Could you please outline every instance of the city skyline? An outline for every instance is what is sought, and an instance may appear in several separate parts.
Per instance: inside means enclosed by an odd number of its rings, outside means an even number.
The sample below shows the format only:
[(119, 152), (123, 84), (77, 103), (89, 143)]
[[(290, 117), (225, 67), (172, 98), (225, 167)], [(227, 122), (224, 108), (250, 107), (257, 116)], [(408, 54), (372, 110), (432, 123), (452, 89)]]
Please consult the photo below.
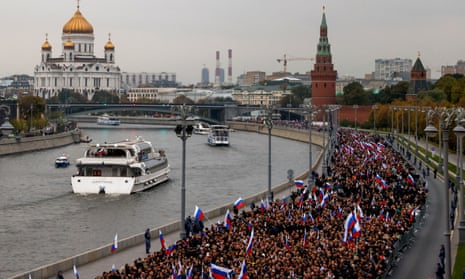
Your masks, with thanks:
[[(234, 83), (240, 74), (250, 71), (263, 71), (267, 73), (282, 71), (283, 65), (275, 60), (286, 54), (288, 58), (299, 57), (314, 58), (319, 37), (319, 30), (324, 5), (328, 27), (328, 36), (335, 67), (340, 78), (347, 75), (359, 77), (374, 71), (375, 59), (405, 58), (415, 60), (420, 52), (423, 64), (430, 69), (433, 78), (438, 78), (441, 65), (454, 65), (459, 59), (465, 59), (465, 31), (460, 27), (465, 25), (465, 18), (461, 14), (465, 7), (465, 1), (451, 0), (439, 3), (416, 0), (406, 1), (396, 0), (383, 2), (363, 0), (333, 1), (315, 1), (295, 0), (289, 5), (283, 5), (282, 1), (273, 0), (252, 3), (240, 0), (234, 2), (201, 0), (194, 2), (189, 1), (163, 2), (159, 1), (81, 0), (79, 5), (83, 16), (94, 26), (95, 44), (95, 56), (102, 56), (109, 32), (115, 47), (115, 61), (123, 72), (176, 72), (177, 80), (185, 85), (201, 81), (201, 70), (205, 65), (210, 71), (210, 81), (214, 81), (215, 57), (216, 51), (220, 51), (221, 68), (228, 69), (227, 50), (232, 49), (232, 70)], [(0, 54), (0, 76), (19, 74), (32, 74), (34, 68), (40, 61), (40, 48), (47, 34), (53, 49), (53, 58), (61, 55), (61, 39), (63, 26), (74, 14), (78, 1), (48, 0), (38, 1), (25, 0), (21, 1), (4, 1), (0, 10), (1, 23), (8, 28), (3, 29), (3, 50)], [(305, 73), (313, 68), (313, 61), (289, 61), (287, 67), (289, 72)]]

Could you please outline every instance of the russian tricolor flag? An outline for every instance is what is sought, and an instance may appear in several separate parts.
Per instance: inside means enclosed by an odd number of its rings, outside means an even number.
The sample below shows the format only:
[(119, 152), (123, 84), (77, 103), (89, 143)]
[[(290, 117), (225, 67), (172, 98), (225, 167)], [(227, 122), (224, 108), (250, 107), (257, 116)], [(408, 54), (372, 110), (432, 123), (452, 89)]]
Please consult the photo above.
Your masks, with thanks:
[(163, 235), (160, 229), (159, 232), (159, 236), (160, 242), (162, 249), (166, 249), (164, 236)]
[(216, 265), (212, 263), (211, 262), (210, 271), (212, 278), (217, 279), (225, 279), (230, 278), (230, 274), (232, 271), (232, 269), (230, 269)]
[(232, 227), (232, 222), (230, 213), (229, 209), (228, 209), (225, 215), (224, 225), (229, 231)]
[(165, 252), (166, 255), (169, 255), (173, 253), (173, 252), (176, 248), (177, 247), (176, 244), (172, 244), (174, 245), (169, 246), (167, 250)]
[(300, 180), (295, 180), (294, 182), (297, 189), (303, 189), (304, 187), (304, 181)]
[(238, 279), (246, 279), (248, 278), (247, 274), (246, 263), (245, 265), (245, 260), (243, 260), (241, 267), (241, 271), (238, 277)]
[(254, 232), (253, 227), (251, 233), (250, 238), (248, 244), (246, 248), (246, 251), (247, 255), (251, 255), (252, 251), (253, 241), (254, 236)]
[(117, 252), (116, 251), (118, 247), (118, 235), (116, 234), (114, 239), (114, 243), (112, 245), (111, 249), (111, 253)]
[(407, 179), (409, 184), (414, 185), (415, 182), (414, 179), (411, 174), (408, 174)]
[(195, 208), (194, 214), (194, 218), (200, 220), (201, 222), (204, 218), (204, 214), (202, 210), (197, 206)]
[(76, 279), (79, 279), (80, 278), (76, 267), (77, 266), (73, 265), (73, 271)]
[(245, 206), (246, 205), (244, 201), (240, 196), (235, 202), (234, 205), (237, 209), (239, 209)]
[(264, 213), (266, 211), (265, 202), (264, 204), (263, 200), (261, 200), (260, 209), (261, 213)]

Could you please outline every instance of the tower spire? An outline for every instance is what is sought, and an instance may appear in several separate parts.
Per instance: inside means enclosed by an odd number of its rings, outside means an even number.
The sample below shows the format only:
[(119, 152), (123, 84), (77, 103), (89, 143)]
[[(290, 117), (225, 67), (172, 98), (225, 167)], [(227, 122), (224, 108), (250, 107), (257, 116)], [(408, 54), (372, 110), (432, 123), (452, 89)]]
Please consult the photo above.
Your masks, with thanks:
[(77, 0), (77, 8), (79, 11), (80, 5), (80, 0)]

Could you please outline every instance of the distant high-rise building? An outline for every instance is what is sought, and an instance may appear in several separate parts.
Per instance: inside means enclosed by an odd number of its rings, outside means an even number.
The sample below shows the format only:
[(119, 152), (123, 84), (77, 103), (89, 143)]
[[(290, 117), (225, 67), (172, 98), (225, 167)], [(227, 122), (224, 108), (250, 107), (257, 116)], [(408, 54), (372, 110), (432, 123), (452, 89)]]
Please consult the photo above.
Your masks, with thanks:
[(412, 67), (412, 59), (407, 59), (396, 58), (392, 59), (375, 59), (375, 66), (374, 79), (381, 80), (388, 80), (397, 79), (408, 80), (410, 75), (410, 71)]
[(443, 76), (447, 74), (460, 74), (465, 75), (465, 61), (461, 60), (458, 60), (456, 65), (450, 65), (442, 66), (441, 69), (441, 76)]
[(158, 73), (150, 73), (144, 72), (134, 73), (122, 72), (122, 85), (125, 89), (141, 87), (146, 86), (157, 86), (161, 87), (163, 83), (163, 85), (170, 85), (170, 87), (174, 87), (176, 83), (176, 73), (168, 73), (164, 72)]
[(251, 85), (258, 84), (266, 79), (266, 73), (261, 71), (250, 71), (245, 74), (245, 85)]
[(209, 69), (204, 66), (201, 71), (201, 83), (205, 85), (209, 84), (210, 83), (209, 76)]
[(312, 90), (312, 103), (318, 106), (332, 104), (336, 104), (336, 84), (337, 72), (334, 68), (332, 61), (332, 56), (327, 34), (327, 26), (325, 12), (323, 9), (322, 21), (320, 27), (320, 38), (317, 46), (316, 63), (314, 64), (314, 68), (311, 72)]

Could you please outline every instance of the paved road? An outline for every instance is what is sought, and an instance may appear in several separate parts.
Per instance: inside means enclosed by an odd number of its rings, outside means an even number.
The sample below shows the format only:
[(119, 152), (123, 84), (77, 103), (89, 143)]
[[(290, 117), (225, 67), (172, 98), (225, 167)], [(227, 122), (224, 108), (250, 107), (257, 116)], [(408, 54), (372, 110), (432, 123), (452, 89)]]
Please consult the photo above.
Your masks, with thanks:
[[(431, 171), (430, 176), (426, 177), (430, 194), (426, 207), (426, 212), (419, 230), (415, 232), (415, 236), (409, 249), (405, 251), (397, 264), (390, 277), (397, 279), (407, 279), (413, 278), (424, 279), (435, 278), (434, 274), (436, 265), (438, 261), (438, 256), (440, 245), (445, 243), (446, 239), (444, 235), (446, 224), (445, 192), (442, 177), (433, 178), (433, 174)], [(94, 278), (105, 270), (110, 270), (113, 264), (118, 268), (127, 263), (131, 263), (138, 258), (145, 258), (145, 246), (142, 244), (123, 251), (119, 251), (110, 256), (77, 268), (80, 278)], [(174, 243), (179, 237), (179, 232), (165, 235), (167, 245)], [(452, 230), (452, 237), (451, 253), (454, 260), (457, 247), (457, 237)], [(160, 246), (158, 239), (152, 240), (152, 251), (159, 250)], [(64, 272), (64, 278), (75, 278), (71, 269)], [(449, 162), (455, 164), (456, 160), (455, 154), (450, 154), (450, 158)], [(424, 142), (418, 141), (419, 145), (425, 146)], [(411, 148), (414, 148), (413, 138)], [(281, 196), (278, 192), (276, 196)], [(419, 174), (422, 171), (417, 170)], [(207, 222), (206, 225), (212, 225)]]

